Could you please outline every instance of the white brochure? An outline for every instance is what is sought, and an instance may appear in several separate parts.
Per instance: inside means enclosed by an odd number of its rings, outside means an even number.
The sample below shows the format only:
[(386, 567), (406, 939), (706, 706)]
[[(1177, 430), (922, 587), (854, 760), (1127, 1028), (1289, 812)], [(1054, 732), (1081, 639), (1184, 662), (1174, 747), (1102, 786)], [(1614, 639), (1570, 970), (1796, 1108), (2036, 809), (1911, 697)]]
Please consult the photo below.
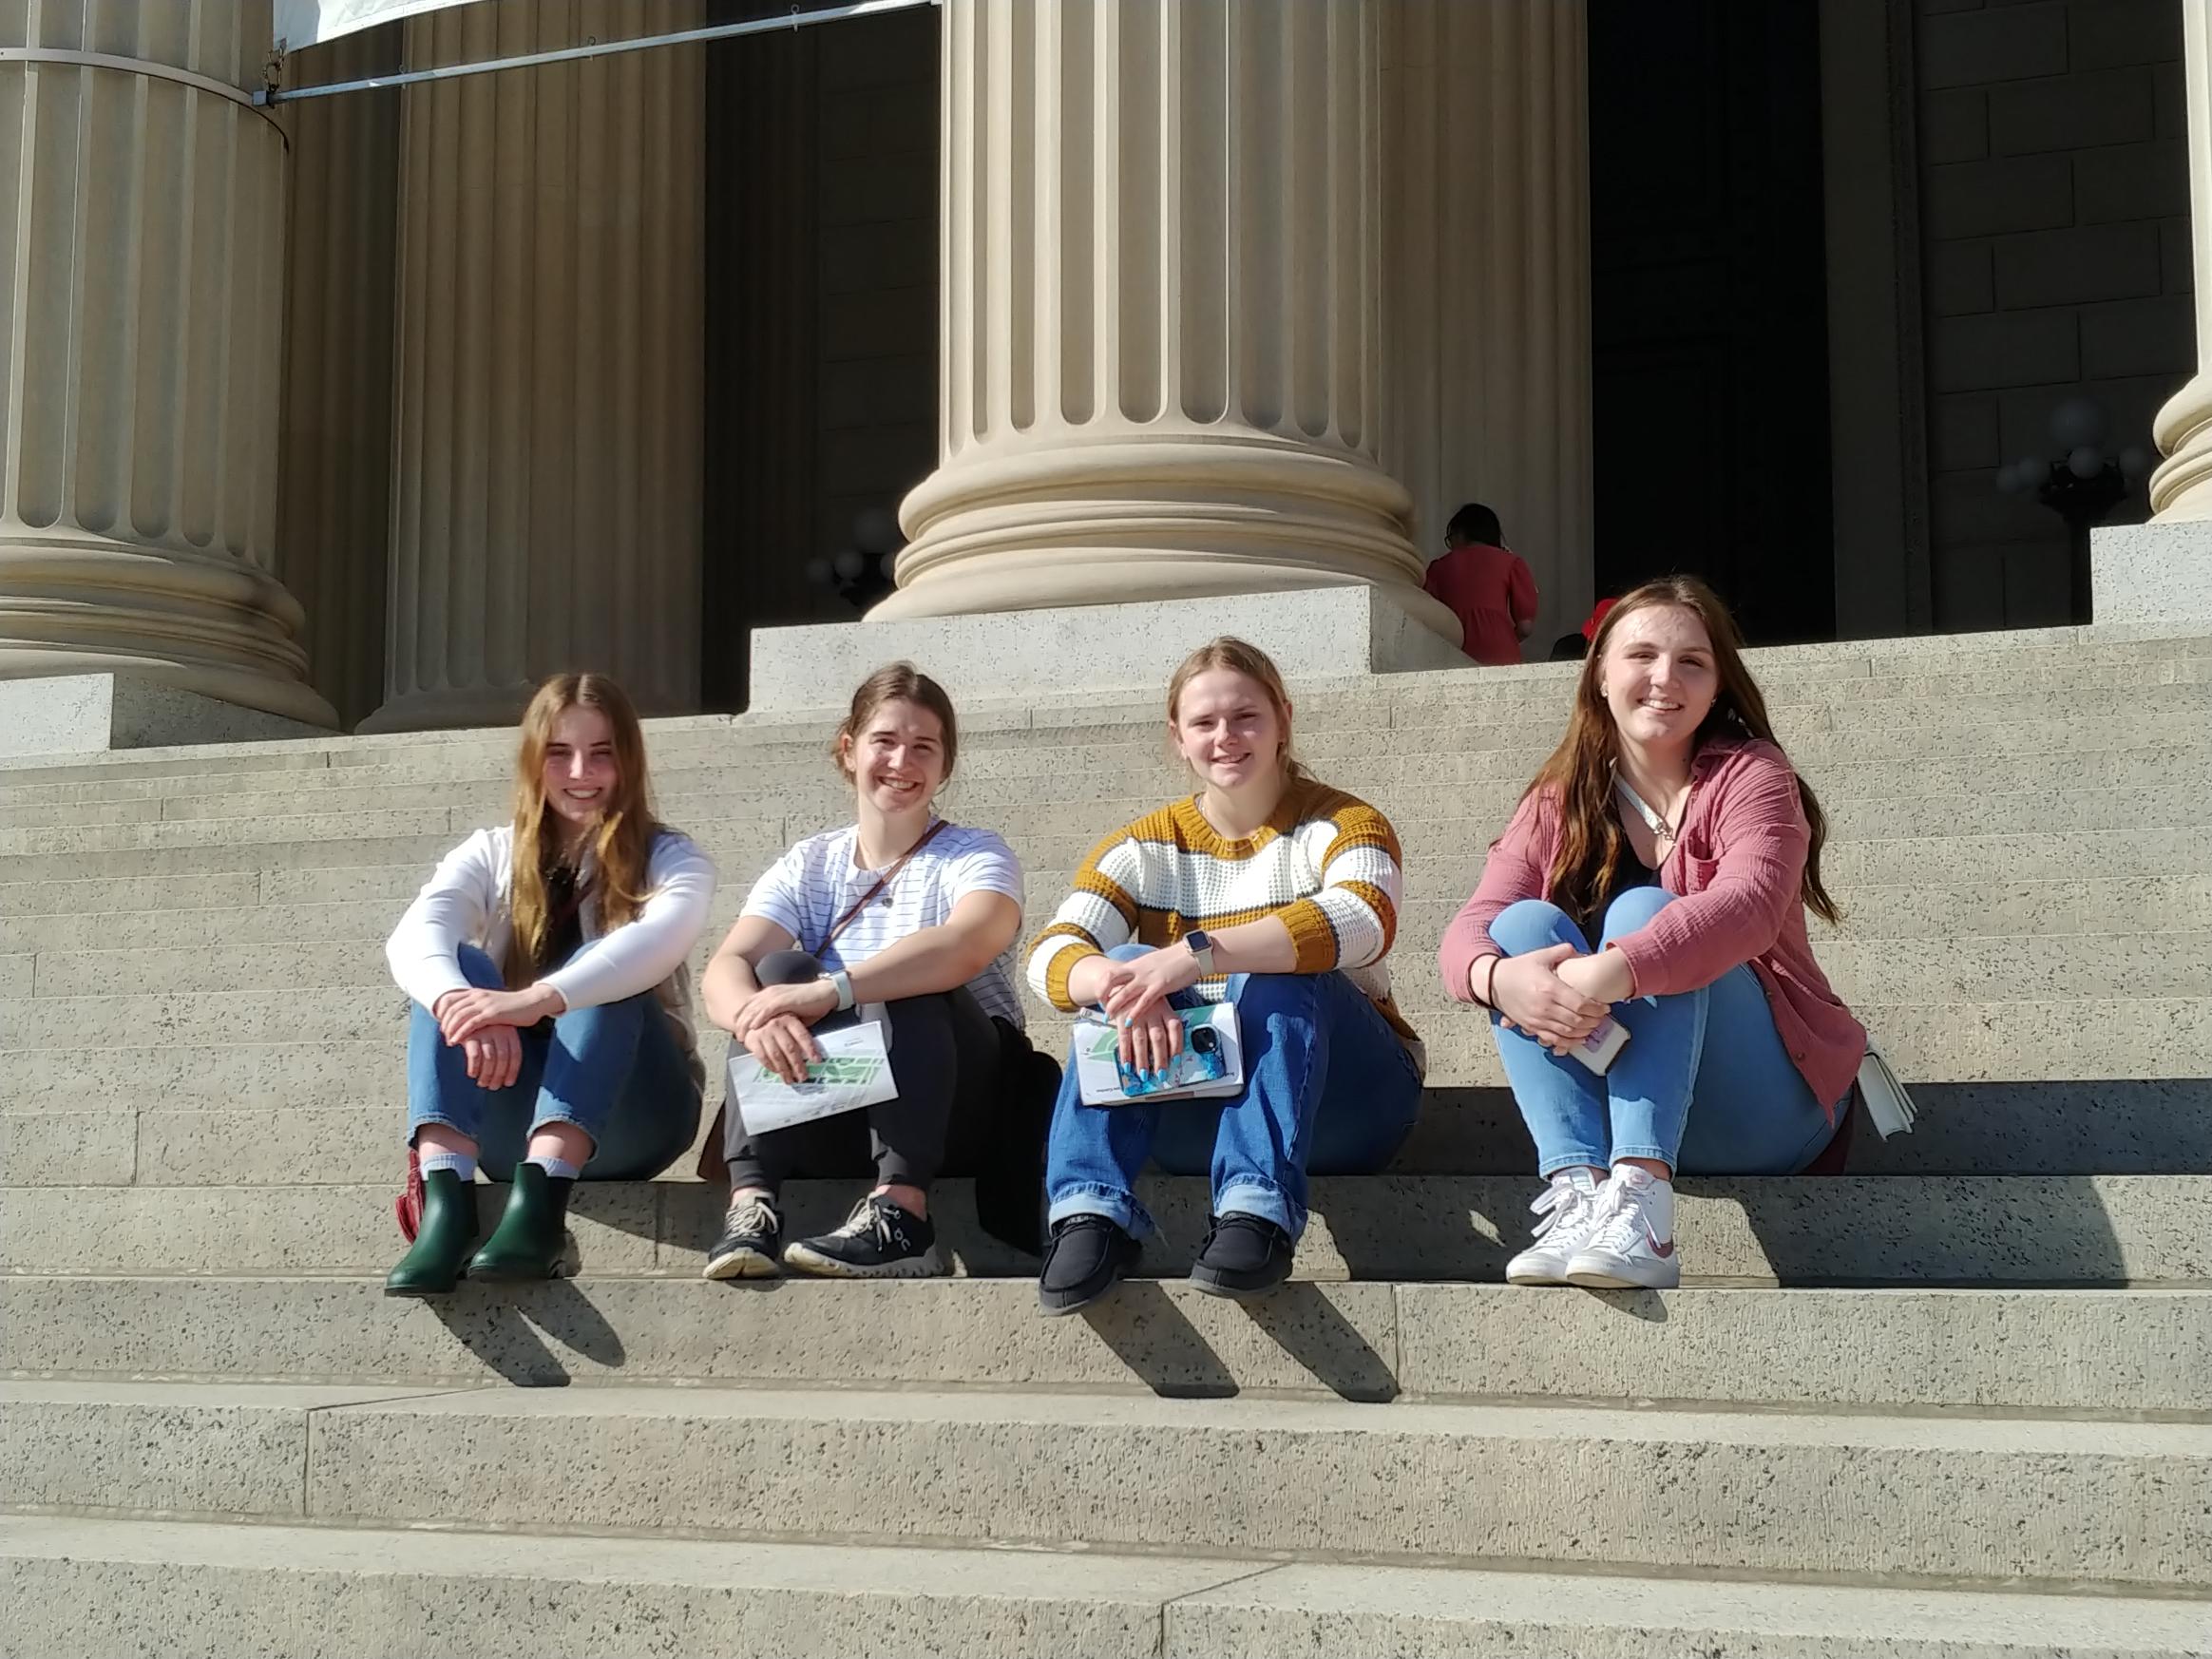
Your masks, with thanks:
[(728, 1066), (728, 1094), (738, 1102), (747, 1132), (757, 1134), (855, 1110), (893, 1097), (897, 1091), (887, 1055), (883, 1024), (870, 1020), (849, 1028), (813, 1034), (824, 1058), (810, 1064), (807, 1081), (791, 1085), (762, 1064), (740, 1044), (733, 1042)]

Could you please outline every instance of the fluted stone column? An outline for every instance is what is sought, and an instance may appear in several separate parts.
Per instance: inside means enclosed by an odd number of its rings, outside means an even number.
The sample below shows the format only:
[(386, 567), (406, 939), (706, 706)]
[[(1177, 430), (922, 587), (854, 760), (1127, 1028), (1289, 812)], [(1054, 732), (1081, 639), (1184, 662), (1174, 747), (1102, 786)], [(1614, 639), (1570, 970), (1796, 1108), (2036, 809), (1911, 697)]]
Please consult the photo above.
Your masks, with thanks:
[(1385, 406), (1379, 459), (1409, 489), (1422, 556), (1436, 556), (1449, 514), (1463, 501), (1479, 500), (1498, 510), (1509, 543), (1529, 561), (1543, 599), (1533, 645), (1579, 625), (1593, 600), (1587, 10), (1583, 0), (1541, 0), (1536, 4), (1468, 4), (1461, 0), (1388, 0), (1383, 39)]
[(174, 0), (143, 5), (40, 0), (0, 8), (0, 678), (117, 672), (315, 724), (334, 724), (333, 709), (306, 683), (302, 610), (270, 572), (276, 520), (277, 381), (283, 295), (285, 143), (276, 124), (250, 105), (271, 40), (269, 0)]
[[(570, 667), (612, 672), (647, 713), (689, 712), (696, 707), (699, 655), (703, 152), (703, 61), (698, 48), (666, 48), (408, 86), (402, 110), (397, 374), (386, 699), (364, 731), (484, 724), (512, 719), (537, 679)], [(696, 0), (538, 0), (448, 10), (408, 20), (407, 60), (411, 67), (486, 58), (696, 25)]]
[(1457, 639), (1458, 622), (1417, 589), (1423, 564), (1406, 538), (1407, 493), (1376, 462), (1381, 384), (1381, 0), (950, 0), (944, 7), (942, 445), (940, 468), (904, 503), (900, 589), (870, 615), (902, 618), (1365, 583), (1386, 590), (1441, 635)]
[(2212, 0), (2183, 0), (2190, 180), (2199, 372), (2161, 410), (2154, 424), (2154, 437), (2164, 459), (2148, 484), (2154, 522), (2212, 519)]

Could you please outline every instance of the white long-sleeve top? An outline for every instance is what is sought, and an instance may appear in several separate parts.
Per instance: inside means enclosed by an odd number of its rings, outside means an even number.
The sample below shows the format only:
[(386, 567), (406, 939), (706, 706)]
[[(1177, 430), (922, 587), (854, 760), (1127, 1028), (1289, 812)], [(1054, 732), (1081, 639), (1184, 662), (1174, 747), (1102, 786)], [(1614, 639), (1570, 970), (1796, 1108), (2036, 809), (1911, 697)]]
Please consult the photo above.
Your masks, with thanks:
[[(561, 992), (570, 1009), (603, 1004), (652, 990), (691, 1061), (696, 1079), (704, 1077), (697, 1056), (688, 958), (707, 922), (718, 873), (711, 860), (686, 835), (664, 830), (657, 838), (649, 858), (646, 900), (635, 920), (602, 934), (595, 899), (587, 895), (579, 916), (584, 943), (569, 961), (542, 981)], [(398, 922), (385, 949), (393, 980), (413, 1000), (433, 1012), (440, 997), (470, 985), (456, 961), (461, 944), (474, 944), (500, 963), (512, 938), (511, 895), (513, 830), (505, 827), (478, 830), (445, 857)]]

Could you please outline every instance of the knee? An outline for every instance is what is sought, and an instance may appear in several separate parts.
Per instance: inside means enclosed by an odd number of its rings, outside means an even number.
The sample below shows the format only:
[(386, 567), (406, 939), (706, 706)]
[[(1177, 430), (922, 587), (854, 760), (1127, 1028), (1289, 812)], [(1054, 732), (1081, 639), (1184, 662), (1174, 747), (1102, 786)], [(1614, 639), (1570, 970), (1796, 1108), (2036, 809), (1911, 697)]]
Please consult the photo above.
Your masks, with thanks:
[(505, 988), (504, 977), (498, 965), (486, 952), (473, 944), (462, 944), (456, 951), (456, 963), (463, 976), (472, 987), (496, 990)]
[(1238, 1007), (1240, 1021), (1289, 1015), (1310, 1015), (1320, 990), (1321, 975), (1287, 973), (1253, 973), (1238, 976), (1232, 1000)]
[(1601, 941), (1609, 942), (1623, 935), (1634, 932), (1647, 925), (1676, 896), (1656, 886), (1648, 886), (1630, 889), (1615, 899), (1606, 911), (1601, 931)]
[(804, 984), (822, 977), (823, 967), (816, 956), (803, 950), (793, 949), (770, 953), (756, 964), (754, 972), (757, 982), (763, 986)]
[(1579, 950), (1587, 947), (1573, 923), (1560, 907), (1545, 900), (1525, 899), (1510, 905), (1489, 925), (1490, 939), (1508, 956), (1525, 955), (1559, 944), (1572, 944)]

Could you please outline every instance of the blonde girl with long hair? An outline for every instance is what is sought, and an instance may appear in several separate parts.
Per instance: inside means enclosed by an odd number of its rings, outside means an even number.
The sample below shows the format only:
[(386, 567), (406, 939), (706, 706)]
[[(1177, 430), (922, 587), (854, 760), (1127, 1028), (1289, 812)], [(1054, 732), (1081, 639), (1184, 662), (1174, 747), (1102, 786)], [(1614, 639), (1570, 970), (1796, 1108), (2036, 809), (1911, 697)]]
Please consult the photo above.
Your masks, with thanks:
[[(428, 1296), (450, 1291), (459, 1276), (508, 1282), (552, 1277), (563, 1256), (567, 1198), (577, 1177), (631, 1181), (656, 1175), (688, 1149), (698, 1128), (704, 1077), (693, 1028), (687, 959), (708, 918), (716, 869), (696, 845), (653, 816), (642, 727), (626, 695), (605, 675), (557, 675), (540, 686), (522, 719), (511, 823), (475, 832), (443, 860), (391, 933), (386, 952), (393, 978), (414, 1001), (410, 1026), (408, 1137), (423, 1173), (422, 1212), (413, 1245), (386, 1281), (387, 1295)], [(502, 1220), (480, 1249), (472, 1182), (478, 1169), (513, 1183)]]
[[(1794, 1173), (1826, 1151), (1848, 1107), (1866, 1033), (1830, 987), (1812, 952), (1805, 916), (1839, 917), (1820, 871), (1826, 818), (1777, 742), (1733, 620), (1714, 592), (1692, 577), (1670, 577), (1637, 587), (1606, 615), (1579, 677), (1567, 732), (1489, 854), (1478, 889), (1444, 934), (1439, 961), (1448, 993), (1489, 1010), (1505, 1071), (1550, 1187), (1535, 1202), (1537, 1241), (1507, 1266), (1513, 1284), (1668, 1288), (1679, 1283), (1671, 1179), (1678, 1169), (1709, 1174)], [(1610, 1014), (1630, 1039), (1602, 1076), (1573, 1053)]]
[(1395, 937), (1402, 884), (1396, 832), (1374, 807), (1315, 780), (1291, 755), (1292, 707), (1275, 663), (1249, 642), (1223, 637), (1195, 651), (1173, 675), (1165, 699), (1169, 737), (1198, 788), (1105, 838), (1081, 865), (1070, 894), (1029, 952), (1031, 985), (1062, 1011), (1097, 1008), (1118, 1024), (1121, 1057), (1139, 1071), (1160, 1073), (1182, 1046), (1181, 1007), (1226, 1001), (1236, 1004), (1246, 1080), (1232, 1099), (1085, 1105), (1070, 1065), (1057, 1101), (1046, 1153), (1050, 1241), (1039, 1288), (1043, 1312), (1063, 1316), (1100, 1300), (1136, 1259), (1139, 1236), (1153, 1225), (1133, 1192), (1149, 1156), (1171, 1174), (1211, 1174), (1212, 1225), (1190, 1278), (1200, 1291), (1239, 1299), (1268, 1291), (1287, 1277), (1306, 1218), (1307, 1174), (1376, 1173), (1386, 1165), (1414, 1125), (1421, 1090), (1420, 1047), (1395, 1009), (1385, 959)]

